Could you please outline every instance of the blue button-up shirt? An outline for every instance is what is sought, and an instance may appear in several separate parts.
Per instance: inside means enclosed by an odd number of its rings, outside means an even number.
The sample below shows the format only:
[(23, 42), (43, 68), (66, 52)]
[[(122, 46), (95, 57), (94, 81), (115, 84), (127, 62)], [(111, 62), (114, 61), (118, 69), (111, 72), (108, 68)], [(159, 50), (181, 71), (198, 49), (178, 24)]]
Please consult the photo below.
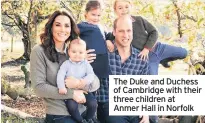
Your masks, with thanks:
[[(148, 62), (146, 61), (141, 60), (139, 56), (138, 58), (138, 54), (141, 52), (139, 50), (131, 46), (131, 54), (128, 58), (124, 63), (121, 62), (121, 58), (119, 54), (117, 49), (113, 52), (112, 53), (108, 53), (109, 65), (111, 73), (111, 75), (148, 75), (149, 71)], [(109, 100), (109, 78), (102, 78), (104, 79), (100, 79), (100, 87), (97, 92), (97, 98), (98, 102), (108, 102)]]

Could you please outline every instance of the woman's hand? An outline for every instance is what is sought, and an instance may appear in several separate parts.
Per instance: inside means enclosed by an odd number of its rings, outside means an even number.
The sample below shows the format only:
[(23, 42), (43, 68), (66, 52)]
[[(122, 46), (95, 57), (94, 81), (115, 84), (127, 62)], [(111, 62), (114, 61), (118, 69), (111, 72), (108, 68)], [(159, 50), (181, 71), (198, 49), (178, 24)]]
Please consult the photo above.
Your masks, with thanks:
[(79, 79), (73, 78), (75, 77), (69, 76), (71, 77), (67, 77), (65, 80), (65, 84), (67, 88), (70, 88), (77, 89), (80, 83)]
[(74, 90), (73, 93), (73, 101), (74, 99), (77, 103), (81, 103), (81, 104), (86, 102), (86, 99), (84, 93), (86, 92), (82, 90)]
[(143, 119), (138, 123), (149, 123), (149, 116), (142, 115), (144, 116), (138, 116), (141, 118)]
[(95, 61), (94, 60), (96, 59), (96, 54), (92, 53), (92, 52), (96, 51), (94, 49), (90, 49), (86, 51), (87, 53), (87, 57), (86, 58), (90, 64), (91, 63)]
[(60, 89), (59, 90), (59, 94), (66, 94), (67, 93), (67, 89), (66, 88), (62, 88)]
[(145, 60), (144, 61), (148, 60), (148, 58), (149, 50), (146, 48), (144, 48), (139, 54), (138, 56), (141, 56), (141, 60)]
[(80, 79), (79, 82), (78, 89), (84, 89), (86, 84), (86, 81), (82, 79)]

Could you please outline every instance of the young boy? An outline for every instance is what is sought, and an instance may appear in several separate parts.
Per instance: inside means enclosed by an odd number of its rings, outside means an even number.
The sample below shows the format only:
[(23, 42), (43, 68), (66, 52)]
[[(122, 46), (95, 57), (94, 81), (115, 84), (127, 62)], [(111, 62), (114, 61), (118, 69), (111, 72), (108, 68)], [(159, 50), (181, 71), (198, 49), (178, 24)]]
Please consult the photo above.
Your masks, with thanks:
[[(67, 90), (65, 86), (65, 78), (69, 77), (73, 77), (77, 84), (77, 87), (73, 89), (81, 89), (90, 91), (89, 90), (89, 86), (94, 80), (94, 76), (95, 76), (92, 68), (88, 61), (85, 60), (86, 52), (86, 44), (83, 40), (79, 39), (75, 39), (71, 41), (68, 47), (68, 50), (69, 60), (64, 61), (60, 68), (57, 75), (57, 85), (59, 89), (59, 93), (62, 94), (63, 94), (67, 93)], [(87, 110), (86, 117), (87, 118), (83, 119), (78, 110), (78, 103), (73, 100), (74, 99), (69, 99), (65, 100), (66, 106), (72, 118), (78, 122), (79, 123), (92, 123), (92, 119), (96, 111), (97, 107), (97, 102), (93, 94), (88, 92), (86, 95), (85, 93), (86, 103), (83, 105), (87, 106)]]

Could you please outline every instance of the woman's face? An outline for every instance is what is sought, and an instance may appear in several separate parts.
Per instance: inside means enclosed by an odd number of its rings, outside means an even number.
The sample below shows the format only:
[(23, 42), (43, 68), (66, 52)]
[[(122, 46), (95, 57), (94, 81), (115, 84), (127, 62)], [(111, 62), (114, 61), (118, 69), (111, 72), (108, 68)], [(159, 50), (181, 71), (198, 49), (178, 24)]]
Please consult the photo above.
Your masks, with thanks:
[(69, 38), (71, 30), (71, 25), (69, 17), (68, 17), (64, 15), (60, 15), (56, 17), (53, 23), (52, 28), (52, 32), (53, 38), (55, 43), (60, 42), (64, 42)]
[(118, 17), (122, 16), (123, 15), (130, 14), (131, 8), (131, 6), (129, 2), (127, 1), (117, 1), (115, 7), (115, 12)]

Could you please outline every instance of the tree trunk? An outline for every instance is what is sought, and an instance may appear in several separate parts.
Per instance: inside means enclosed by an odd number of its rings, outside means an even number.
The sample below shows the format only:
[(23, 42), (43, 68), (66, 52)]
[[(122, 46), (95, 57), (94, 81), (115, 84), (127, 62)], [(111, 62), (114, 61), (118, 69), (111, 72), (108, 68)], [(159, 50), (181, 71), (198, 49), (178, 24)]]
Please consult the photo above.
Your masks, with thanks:
[(12, 88), (7, 82), (3, 81), (1, 81), (1, 94), (6, 94), (11, 98), (14, 100), (17, 100), (19, 96), (20, 97), (21, 97), (25, 99), (30, 99), (33, 94), (32, 90), (29, 88), (26, 89), (22, 88)]
[(0, 105), (2, 106), (2, 110), (15, 115), (20, 117), (21, 118), (26, 119), (24, 118), (31, 117), (35, 117), (31, 115), (23, 112), (19, 110), (8, 107), (4, 105)]
[(14, 37), (12, 35), (11, 44), (11, 52), (13, 52), (13, 47), (14, 41)]
[(11, 98), (14, 100), (16, 100), (17, 99), (19, 95), (17, 91), (16, 90), (16, 89), (11, 88), (10, 84), (9, 84), (4, 81), (2, 81), (1, 84), (1, 91), (2, 89), (1, 94), (6, 94)]
[(29, 48), (30, 43), (29, 39), (24, 37), (22, 40), (24, 45), (24, 55), (23, 53), (22, 58), (28, 61), (30, 60), (30, 55), (31, 51), (30, 46)]
[[(35, 117), (31, 115), (16, 109), (11, 108), (4, 105), (1, 105), (2, 109), (1, 107), (2, 113), (1, 111), (2, 117), (1, 122), (3, 123), (7, 122), (5, 123), (9, 122), (8, 123), (12, 122), (13, 123), (13, 122), (30, 123), (44, 123), (44, 118), (41, 118)], [(10, 115), (11, 114), (13, 115)]]
[(31, 86), (30, 73), (29, 69), (27, 69), (27, 68), (24, 64), (23, 66), (22, 64), (21, 69), (24, 73), (25, 79), (25, 83), (24, 88), (30, 88)]
[(33, 21), (31, 21), (30, 25), (26, 25), (30, 27), (25, 29), (28, 29), (24, 31), (23, 32), (23, 36), (24, 38), (22, 39), (24, 46), (24, 53), (22, 57), (26, 60), (28, 61), (30, 60), (30, 56), (32, 47), (36, 45), (37, 43), (36, 36), (37, 38), (37, 12), (35, 11), (36, 12), (32, 12)]
[(30, 30), (31, 30), (30, 34), (31, 48), (32, 49), (37, 43), (37, 26), (38, 14), (36, 10), (33, 12), (32, 13), (32, 18), (34, 19), (32, 19), (30, 27), (31, 27)]

